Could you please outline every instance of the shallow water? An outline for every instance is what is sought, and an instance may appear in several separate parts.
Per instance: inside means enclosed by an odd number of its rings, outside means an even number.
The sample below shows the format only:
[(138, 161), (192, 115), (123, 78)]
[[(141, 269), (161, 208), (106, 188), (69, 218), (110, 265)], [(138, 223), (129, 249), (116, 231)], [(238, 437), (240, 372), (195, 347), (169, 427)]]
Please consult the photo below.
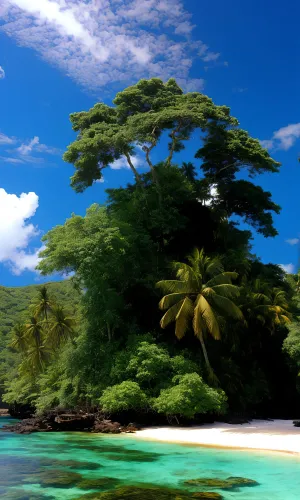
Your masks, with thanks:
[[(183, 481), (201, 478), (216, 478), (225, 479), (231, 476), (240, 476), (257, 481), (260, 485), (227, 491), (209, 488), (208, 491), (220, 492), (225, 500), (300, 500), (300, 458), (288, 455), (249, 451), (237, 451), (152, 442), (136, 439), (132, 436), (106, 436), (77, 433), (43, 433), (28, 435), (18, 435), (0, 432), (0, 496), (4, 499), (20, 499), (62, 500), (75, 499), (96, 490), (105, 491), (121, 485), (145, 483), (188, 490)], [(8, 423), (8, 419), (0, 419), (0, 426)], [(85, 481), (87, 479), (94, 479), (93, 483)], [(201, 491), (199, 487), (191, 491)], [(62, 480), (65, 484), (57, 484)]]

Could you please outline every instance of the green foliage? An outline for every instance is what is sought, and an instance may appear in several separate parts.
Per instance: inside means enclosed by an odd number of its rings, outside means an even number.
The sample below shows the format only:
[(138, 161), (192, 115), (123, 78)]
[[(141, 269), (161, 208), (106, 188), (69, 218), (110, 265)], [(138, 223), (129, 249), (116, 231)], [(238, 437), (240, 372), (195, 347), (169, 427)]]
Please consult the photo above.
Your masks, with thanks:
[[(165, 83), (155, 78), (141, 81), (116, 95), (113, 107), (99, 102), (90, 111), (71, 114), (71, 122), (77, 137), (63, 157), (76, 167), (71, 183), (75, 191), (82, 191), (102, 176), (103, 170), (120, 158), (126, 160), (134, 175), (134, 182), (128, 186), (108, 190), (107, 206), (92, 205), (83, 216), (72, 215), (65, 223), (50, 230), (43, 238), (45, 246), (39, 268), (42, 274), (74, 273), (72, 280), (58, 284), (20, 289), (0, 289), (0, 384), (5, 387), (7, 401), (29, 402), (40, 412), (53, 407), (95, 407), (101, 401), (110, 412), (131, 410), (143, 413), (146, 408), (163, 414), (192, 418), (197, 414), (223, 411), (226, 392), (230, 411), (272, 416), (287, 417), (296, 412), (298, 360), (299, 277), (289, 276), (276, 264), (263, 264), (251, 251), (252, 231), (239, 228), (240, 220), (265, 237), (277, 235), (271, 214), (279, 214), (279, 208), (269, 193), (250, 181), (255, 175), (277, 173), (279, 165), (258, 142), (242, 129), (227, 107), (215, 105), (211, 99), (198, 92), (184, 93), (173, 79)], [(140, 175), (131, 161), (138, 148), (150, 170)], [(175, 165), (176, 154), (187, 146), (182, 165)], [(157, 282), (165, 295), (159, 304), (165, 313), (162, 320), (157, 306), (160, 297)], [(175, 336), (169, 325), (175, 323)], [(185, 335), (190, 329), (196, 335)], [(74, 319), (77, 325), (74, 337)]]
[(100, 404), (102, 409), (106, 412), (113, 413), (117, 413), (123, 411), (133, 410), (137, 410), (142, 409), (147, 407), (147, 398), (145, 394), (136, 382), (129, 381), (125, 381), (120, 384), (110, 387), (106, 389), (100, 399)]
[(154, 409), (160, 413), (168, 415), (182, 416), (188, 418), (192, 418), (197, 414), (204, 414), (208, 412), (223, 413), (226, 408), (226, 397), (224, 393), (208, 386), (197, 373), (191, 373), (173, 378), (174, 386), (167, 389), (162, 390), (160, 395), (152, 403)]
[[(14, 288), (0, 287), (0, 350), (5, 344), (5, 338), (14, 326), (16, 322), (24, 320), (27, 314), (27, 310), (32, 301), (36, 296), (39, 289), (42, 288), (41, 285), (31, 285), (24, 287), (18, 287)], [(73, 285), (69, 280), (58, 282), (54, 282), (46, 283), (45, 285), (50, 294), (55, 296), (58, 302), (64, 305), (65, 309), (73, 313), (78, 306), (80, 301), (80, 294), (75, 292)]]

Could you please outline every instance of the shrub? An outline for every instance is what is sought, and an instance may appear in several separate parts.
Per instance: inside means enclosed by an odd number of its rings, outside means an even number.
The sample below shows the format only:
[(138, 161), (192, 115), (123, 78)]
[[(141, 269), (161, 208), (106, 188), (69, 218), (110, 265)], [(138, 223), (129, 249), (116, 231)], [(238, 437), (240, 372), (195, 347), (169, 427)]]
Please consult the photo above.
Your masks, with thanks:
[(121, 383), (105, 389), (100, 399), (100, 404), (103, 410), (110, 413), (114, 413), (122, 411), (131, 410), (138, 410), (147, 407), (147, 398), (145, 394), (141, 389), (139, 385), (135, 382), (129, 381), (125, 381)]
[(200, 376), (196, 373), (192, 373), (179, 376), (173, 377), (174, 386), (167, 389), (162, 390), (159, 397), (152, 401), (153, 408), (159, 413), (163, 413), (167, 415), (177, 415), (192, 418), (197, 414), (203, 414), (209, 412), (214, 412), (221, 413), (225, 411), (226, 405), (226, 396), (223, 391), (214, 389), (205, 384)]

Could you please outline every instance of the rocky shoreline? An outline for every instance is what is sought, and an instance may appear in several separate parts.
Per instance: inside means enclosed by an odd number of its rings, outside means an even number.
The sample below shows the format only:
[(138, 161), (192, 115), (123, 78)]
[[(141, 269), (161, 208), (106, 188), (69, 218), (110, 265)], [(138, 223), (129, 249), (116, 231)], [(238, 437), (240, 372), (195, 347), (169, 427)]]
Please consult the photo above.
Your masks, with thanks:
[(72, 431), (99, 433), (117, 434), (122, 433), (135, 433), (138, 429), (135, 424), (131, 424), (123, 426), (119, 423), (105, 418), (102, 414), (96, 413), (87, 413), (80, 411), (76, 413), (72, 412), (49, 412), (42, 416), (34, 416), (30, 418), (26, 418), (14, 424), (10, 424), (2, 427), (0, 431), (13, 432), (19, 434), (28, 434), (36, 432), (49, 432)]

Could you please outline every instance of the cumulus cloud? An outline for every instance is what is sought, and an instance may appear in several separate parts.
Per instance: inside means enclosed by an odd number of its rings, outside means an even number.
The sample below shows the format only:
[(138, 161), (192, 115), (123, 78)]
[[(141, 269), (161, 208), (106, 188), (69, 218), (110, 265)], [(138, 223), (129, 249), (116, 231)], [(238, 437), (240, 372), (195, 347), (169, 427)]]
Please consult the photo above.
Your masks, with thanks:
[(295, 269), (295, 268), (294, 264), (290, 263), (288, 264), (279, 264), (282, 269), (288, 274), (290, 274), (294, 273)]
[(287, 150), (291, 148), (295, 143), (298, 138), (300, 138), (300, 122), (295, 124), (291, 124), (287, 126), (281, 128), (273, 133), (272, 139), (264, 140), (260, 141), (263, 147), (268, 149)]
[[(62, 70), (81, 85), (90, 90), (96, 90), (108, 84), (116, 83), (124, 85), (143, 77), (156, 76), (165, 80), (171, 77), (179, 78), (183, 86), (188, 80), (194, 58), (198, 57), (206, 62), (215, 62), (220, 54), (211, 50), (202, 41), (190, 39), (194, 27), (189, 13), (184, 9), (182, 0), (2, 0), (0, 10), (2, 21), (1, 30), (22, 46), (33, 48), (45, 59)], [(199, 82), (202, 86), (202, 79), (195, 79), (194, 90)]]
[(292, 246), (294, 246), (298, 244), (300, 240), (298, 239), (300, 238), (293, 238), (285, 240), (286, 242), (287, 243)]
[(0, 68), (0, 80), (5, 78), (5, 72), (3, 68), (2, 67), (1, 65)]
[(23, 193), (19, 196), (7, 193), (3, 188), (0, 188), (0, 214), (5, 214), (5, 217), (0, 217), (0, 262), (8, 264), (11, 268), (14, 274), (20, 274), (25, 270), (33, 271), (38, 263), (38, 253), (40, 249), (30, 253), (27, 249), (32, 239), (38, 235), (37, 227), (27, 221), (35, 214), (38, 207), (38, 196), (33, 192)]

